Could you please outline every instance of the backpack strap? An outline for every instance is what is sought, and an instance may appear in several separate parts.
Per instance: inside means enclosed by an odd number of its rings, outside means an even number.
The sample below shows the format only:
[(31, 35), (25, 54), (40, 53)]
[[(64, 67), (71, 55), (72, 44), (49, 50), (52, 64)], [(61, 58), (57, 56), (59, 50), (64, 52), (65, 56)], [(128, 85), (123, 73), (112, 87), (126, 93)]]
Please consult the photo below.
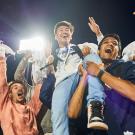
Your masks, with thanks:
[(76, 46), (71, 46), (71, 48), (75, 51), (71, 54), (73, 54), (77, 53), (80, 58), (83, 59), (84, 59), (81, 49), (77, 46), (79, 45), (74, 45)]

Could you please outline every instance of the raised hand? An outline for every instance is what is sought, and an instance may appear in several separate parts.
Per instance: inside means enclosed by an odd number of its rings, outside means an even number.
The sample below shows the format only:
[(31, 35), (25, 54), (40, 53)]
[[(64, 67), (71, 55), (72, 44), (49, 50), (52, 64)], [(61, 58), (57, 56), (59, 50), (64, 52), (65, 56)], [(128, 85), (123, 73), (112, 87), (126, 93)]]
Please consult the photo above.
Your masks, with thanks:
[(4, 42), (0, 40), (0, 56), (5, 57), (5, 54), (8, 54), (15, 55), (15, 52), (8, 46), (3, 43)]
[(93, 17), (89, 17), (89, 21), (88, 24), (90, 28), (92, 31), (93, 32), (97, 35), (95, 36), (99, 36), (103, 34), (102, 33), (99, 26), (95, 21)]
[(50, 55), (47, 59), (47, 64), (49, 64), (53, 63), (54, 59), (53, 55)]

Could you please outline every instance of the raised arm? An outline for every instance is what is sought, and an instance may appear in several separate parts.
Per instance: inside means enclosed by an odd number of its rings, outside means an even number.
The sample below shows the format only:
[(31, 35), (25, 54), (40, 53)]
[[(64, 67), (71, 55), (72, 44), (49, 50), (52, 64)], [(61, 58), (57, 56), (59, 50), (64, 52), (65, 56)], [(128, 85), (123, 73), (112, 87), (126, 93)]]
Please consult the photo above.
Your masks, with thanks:
[(14, 75), (14, 79), (16, 80), (20, 80), (24, 82), (26, 82), (25, 77), (25, 71), (27, 66), (28, 60), (31, 56), (31, 52), (27, 52), (23, 57), (20, 62), (19, 65), (18, 65)]
[[(47, 78), (43, 78), (45, 79), (42, 81), (46, 81), (42, 83), (44, 84), (40, 83), (36, 83), (34, 91), (34, 93), (30, 102), (28, 103), (34, 108), (35, 112), (36, 116), (37, 115), (40, 109), (42, 104), (41, 102), (41, 101), (46, 105), (44, 106), (47, 106), (48, 107), (47, 103), (48, 104), (50, 105), (48, 106), (51, 107), (51, 101), (54, 88), (55, 80), (54, 72), (54, 68), (53, 65), (49, 65), (51, 66), (48, 66), (46, 70), (47, 76)], [(53, 55), (52, 57), (51, 54), (49, 58), (48, 56), (47, 63), (48, 64), (52, 63), (54, 58), (53, 59)], [(46, 99), (47, 101), (47, 102), (45, 101)], [(40, 102), (40, 98), (41, 100)]]
[(99, 26), (95, 21), (93, 17), (89, 17), (89, 21), (88, 24), (92, 32), (95, 33), (95, 34), (97, 38), (98, 43), (100, 43), (100, 42), (103, 38), (104, 37), (101, 31)]
[(37, 115), (41, 108), (42, 104), (42, 103), (39, 98), (40, 90), (42, 85), (40, 84), (36, 84), (34, 88), (34, 92), (31, 98), (31, 99), (28, 104), (34, 109), (35, 115)]
[(7, 71), (6, 62), (6, 58), (0, 57), (0, 114), (2, 109), (4, 105), (4, 104), (7, 100), (4, 99), (8, 98), (8, 87), (7, 82), (6, 69)]
[(6, 84), (7, 86), (7, 78), (6, 73), (7, 69), (6, 62), (6, 58), (0, 57), (0, 91)]

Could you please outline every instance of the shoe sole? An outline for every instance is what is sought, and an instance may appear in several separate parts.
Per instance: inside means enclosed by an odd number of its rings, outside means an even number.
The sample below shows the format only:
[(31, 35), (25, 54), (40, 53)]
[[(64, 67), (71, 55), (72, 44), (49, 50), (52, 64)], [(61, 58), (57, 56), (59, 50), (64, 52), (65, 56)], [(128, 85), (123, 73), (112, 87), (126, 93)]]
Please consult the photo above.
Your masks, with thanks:
[(105, 123), (101, 122), (91, 122), (93, 123), (89, 123), (87, 127), (89, 128), (102, 130), (106, 130), (107, 132), (108, 128), (108, 127)]

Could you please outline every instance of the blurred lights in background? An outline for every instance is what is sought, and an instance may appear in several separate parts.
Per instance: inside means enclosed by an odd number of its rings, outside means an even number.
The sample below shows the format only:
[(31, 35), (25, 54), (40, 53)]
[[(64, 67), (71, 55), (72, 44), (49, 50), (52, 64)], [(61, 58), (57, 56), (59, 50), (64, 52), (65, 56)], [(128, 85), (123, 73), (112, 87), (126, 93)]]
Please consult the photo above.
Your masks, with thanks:
[(19, 52), (20, 51), (24, 51), (28, 50), (33, 51), (39, 51), (43, 50), (43, 47), (44, 49), (46, 42), (45, 44), (45, 40), (41, 37), (36, 37), (32, 38), (23, 40), (20, 40)]

